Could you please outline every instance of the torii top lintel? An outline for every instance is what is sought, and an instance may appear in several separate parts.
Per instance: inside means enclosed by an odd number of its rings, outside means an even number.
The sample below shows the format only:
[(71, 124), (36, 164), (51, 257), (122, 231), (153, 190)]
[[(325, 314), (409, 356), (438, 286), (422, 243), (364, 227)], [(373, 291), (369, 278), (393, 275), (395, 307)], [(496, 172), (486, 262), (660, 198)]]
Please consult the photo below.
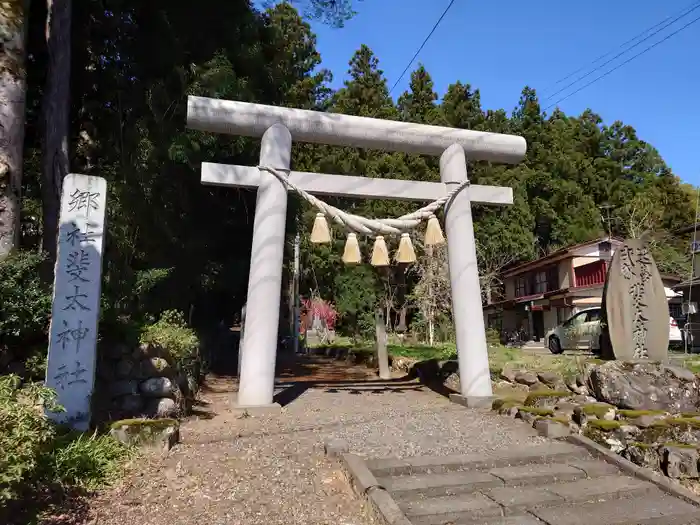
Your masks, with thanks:
[(267, 129), (276, 123), (280, 123), (287, 127), (295, 141), (364, 148), (439, 156), (452, 144), (461, 144), (468, 159), (508, 163), (518, 163), (526, 154), (526, 140), (520, 136), (492, 133), (339, 114), (280, 107), (245, 102), (188, 96), (187, 127), (196, 130), (254, 137), (261, 137)]

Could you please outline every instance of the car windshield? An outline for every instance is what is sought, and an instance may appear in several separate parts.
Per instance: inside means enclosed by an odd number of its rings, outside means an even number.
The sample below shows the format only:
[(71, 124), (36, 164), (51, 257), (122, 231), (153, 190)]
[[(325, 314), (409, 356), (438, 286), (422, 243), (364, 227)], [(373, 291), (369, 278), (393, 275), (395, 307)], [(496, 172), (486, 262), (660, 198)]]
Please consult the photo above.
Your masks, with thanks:
[(565, 326), (569, 326), (581, 324), (587, 322), (591, 322), (600, 320), (600, 309), (596, 309), (577, 313), (562, 324)]

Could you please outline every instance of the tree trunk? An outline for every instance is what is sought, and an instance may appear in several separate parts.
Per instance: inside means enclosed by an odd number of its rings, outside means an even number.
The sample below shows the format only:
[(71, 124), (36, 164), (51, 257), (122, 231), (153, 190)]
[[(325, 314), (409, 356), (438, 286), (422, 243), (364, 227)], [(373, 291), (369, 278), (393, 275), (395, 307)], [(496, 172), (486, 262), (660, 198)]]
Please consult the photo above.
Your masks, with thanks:
[(0, 52), (0, 260), (6, 257), (19, 242), (20, 226), (20, 198), (22, 175), (23, 147), (25, 123), (26, 79), (25, 59), (26, 51), (26, 23), (29, 3), (25, 0), (12, 0), (0, 4), (0, 15), (4, 20), (5, 30), (1, 37), (2, 52)]
[(71, 20), (72, 0), (47, 0), (47, 16), (46, 33), (48, 52), (48, 64), (45, 90), (42, 110), (43, 114), (44, 134), (42, 162), (43, 249), (47, 252), (51, 269), (55, 260), (62, 182), (69, 169), (69, 148), (70, 82), (71, 52)]

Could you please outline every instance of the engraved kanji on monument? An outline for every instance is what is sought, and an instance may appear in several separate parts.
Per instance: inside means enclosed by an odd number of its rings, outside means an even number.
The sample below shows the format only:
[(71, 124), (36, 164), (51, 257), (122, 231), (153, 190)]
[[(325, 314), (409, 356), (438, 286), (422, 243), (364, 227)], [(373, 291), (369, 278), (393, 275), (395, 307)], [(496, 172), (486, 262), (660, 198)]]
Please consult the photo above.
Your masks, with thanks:
[(616, 250), (612, 260), (605, 291), (605, 316), (611, 343), (615, 358), (622, 360), (650, 359), (656, 361), (665, 361), (668, 356), (669, 332), (669, 309), (662, 280), (647, 244), (640, 239), (626, 240), (623, 245)]
[(55, 273), (46, 380), (46, 385), (56, 390), (59, 404), (65, 408), (65, 412), (47, 414), (56, 422), (68, 424), (77, 430), (87, 430), (90, 422), (90, 406), (94, 383), (102, 266), (102, 259), (107, 185), (104, 178), (70, 173), (64, 178), (62, 193)]

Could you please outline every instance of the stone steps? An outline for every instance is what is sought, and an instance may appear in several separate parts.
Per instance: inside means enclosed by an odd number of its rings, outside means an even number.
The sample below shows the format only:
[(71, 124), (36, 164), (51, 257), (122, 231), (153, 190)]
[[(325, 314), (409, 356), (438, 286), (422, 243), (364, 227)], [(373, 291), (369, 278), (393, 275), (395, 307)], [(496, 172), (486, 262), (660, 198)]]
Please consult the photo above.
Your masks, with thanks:
[(666, 525), (700, 524), (700, 508), (668, 493), (655, 484), (626, 474), (615, 465), (593, 457), (584, 448), (561, 442), (514, 448), (487, 455), (425, 456), (401, 459), (375, 459), (364, 462), (364, 486), (380, 486), (393, 501), (394, 515), (403, 513), (402, 520), (389, 522), (418, 525), (633, 525), (647, 524)]

